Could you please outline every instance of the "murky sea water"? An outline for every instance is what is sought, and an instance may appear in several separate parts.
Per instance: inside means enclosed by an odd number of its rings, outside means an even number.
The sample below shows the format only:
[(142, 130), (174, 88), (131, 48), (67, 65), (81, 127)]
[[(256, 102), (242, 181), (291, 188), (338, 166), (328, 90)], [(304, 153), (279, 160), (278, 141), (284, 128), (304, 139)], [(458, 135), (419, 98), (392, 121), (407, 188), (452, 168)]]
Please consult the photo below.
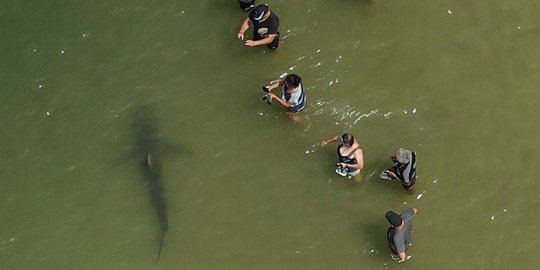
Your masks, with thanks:
[[(540, 185), (534, 170), (540, 155), (538, 116), (540, 72), (538, 1), (450, 1), (324, 0), (267, 2), (281, 20), (281, 45), (275, 53), (262, 48), (246, 48), (235, 36), (245, 15), (234, 1), (60, 1), (5, 1), (0, 4), (2, 70), (0, 168), (0, 269), (463, 269), (537, 269), (540, 259), (535, 255), (539, 224)], [(160, 227), (140, 167), (134, 112), (145, 105), (153, 110), (162, 143), (162, 176), (167, 200), (168, 230), (158, 264), (156, 258), (160, 243)], [(309, 101), (298, 125), (292, 122), (278, 105), (267, 106), (262, 100), (261, 86), (287, 72), (302, 75)], [(391, 259), (385, 240), (387, 210), (401, 211), (411, 206), (419, 209), (414, 221), (412, 259), (400, 265)], [(320, 140), (344, 132), (354, 133), (364, 150), (365, 168), (355, 182), (334, 173), (335, 145), (319, 148)], [(379, 180), (378, 173), (390, 165), (389, 157), (398, 146), (415, 150), (418, 155), (418, 180), (415, 192), (409, 194), (397, 184)]]

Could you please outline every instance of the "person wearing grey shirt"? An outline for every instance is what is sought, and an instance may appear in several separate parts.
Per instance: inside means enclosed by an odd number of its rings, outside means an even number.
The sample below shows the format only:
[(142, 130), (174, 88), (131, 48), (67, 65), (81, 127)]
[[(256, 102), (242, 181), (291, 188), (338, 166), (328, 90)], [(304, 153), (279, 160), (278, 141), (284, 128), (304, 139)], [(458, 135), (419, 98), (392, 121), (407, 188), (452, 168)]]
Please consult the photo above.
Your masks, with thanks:
[(388, 221), (392, 226), (387, 230), (387, 240), (392, 253), (398, 255), (401, 263), (407, 259), (406, 250), (411, 246), (412, 223), (412, 219), (417, 213), (417, 208), (409, 208), (399, 214), (392, 211), (386, 212), (385, 216)]

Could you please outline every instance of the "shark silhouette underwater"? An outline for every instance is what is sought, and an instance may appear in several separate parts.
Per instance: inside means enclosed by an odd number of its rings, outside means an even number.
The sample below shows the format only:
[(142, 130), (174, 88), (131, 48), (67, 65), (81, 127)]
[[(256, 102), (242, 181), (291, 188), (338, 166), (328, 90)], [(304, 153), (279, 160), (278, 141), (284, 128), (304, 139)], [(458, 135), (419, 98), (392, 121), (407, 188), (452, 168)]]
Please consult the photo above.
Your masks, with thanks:
[(135, 111), (133, 126), (136, 132), (136, 139), (137, 153), (139, 166), (142, 172), (150, 197), (151, 201), (156, 212), (160, 228), (160, 242), (159, 249), (157, 254), (156, 263), (158, 262), (162, 249), (164, 240), (168, 231), (168, 224), (167, 207), (162, 177), (161, 159), (162, 155), (162, 143), (159, 134), (158, 121), (152, 109), (148, 106), (142, 106)]

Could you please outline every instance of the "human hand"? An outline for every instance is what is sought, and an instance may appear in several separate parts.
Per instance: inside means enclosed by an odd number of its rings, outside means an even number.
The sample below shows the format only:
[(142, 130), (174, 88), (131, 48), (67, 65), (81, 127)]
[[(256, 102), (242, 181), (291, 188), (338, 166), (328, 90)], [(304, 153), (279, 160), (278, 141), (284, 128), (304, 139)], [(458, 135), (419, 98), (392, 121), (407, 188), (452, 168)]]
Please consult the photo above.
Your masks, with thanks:
[(391, 258), (398, 263), (402, 263), (410, 259), (411, 259), (412, 255), (407, 256), (402, 260), (399, 256), (395, 254), (391, 254)]
[(277, 88), (277, 85), (275, 84), (271, 84), (264, 86), (270, 91), (271, 91), (276, 88)]
[(388, 169), (387, 173), (390, 177), (395, 178), (397, 178), (397, 175), (393, 172), (389, 170)]
[(320, 144), (321, 147), (323, 147), (327, 145), (329, 143), (325, 140), (323, 140)]
[(257, 46), (254, 40), (246, 40), (245, 45), (250, 47)]
[(237, 38), (243, 40), (244, 38), (244, 33), (240, 32), (237, 33)]
[(265, 86), (264, 87), (269, 91), (267, 92), (271, 92), (275, 87), (272, 85), (267, 85)]
[(413, 256), (410, 255), (408, 256), (404, 259), (402, 261), (401, 258), (398, 262), (398, 263), (402, 263), (408, 260)]

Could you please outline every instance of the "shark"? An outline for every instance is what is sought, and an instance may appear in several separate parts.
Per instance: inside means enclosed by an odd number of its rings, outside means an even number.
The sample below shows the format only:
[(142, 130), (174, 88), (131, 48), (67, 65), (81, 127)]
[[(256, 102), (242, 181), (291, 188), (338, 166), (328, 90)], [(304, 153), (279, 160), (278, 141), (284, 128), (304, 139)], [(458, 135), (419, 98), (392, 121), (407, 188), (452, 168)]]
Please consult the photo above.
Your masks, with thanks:
[(160, 229), (160, 242), (156, 260), (156, 264), (159, 260), (164, 241), (168, 231), (168, 222), (167, 207), (162, 176), (161, 160), (162, 154), (162, 143), (159, 134), (158, 121), (152, 109), (148, 106), (142, 106), (136, 110), (134, 120), (134, 127), (136, 131), (136, 137), (139, 155), (139, 166), (142, 172), (145, 183), (149, 193), (151, 203), (152, 203), (156, 213)]

